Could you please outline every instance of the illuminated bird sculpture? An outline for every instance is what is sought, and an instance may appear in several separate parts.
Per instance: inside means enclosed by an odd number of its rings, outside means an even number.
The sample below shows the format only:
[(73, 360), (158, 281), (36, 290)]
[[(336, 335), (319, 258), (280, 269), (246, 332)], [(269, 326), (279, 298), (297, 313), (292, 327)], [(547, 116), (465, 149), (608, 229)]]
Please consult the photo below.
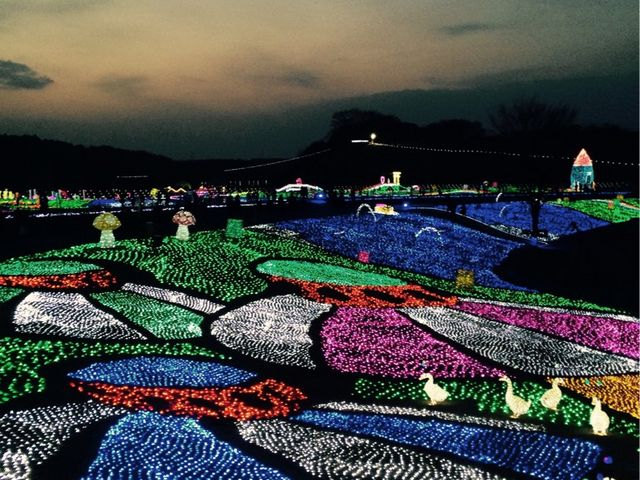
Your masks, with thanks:
[(562, 393), (558, 385), (565, 382), (560, 378), (554, 378), (552, 381), (552, 387), (543, 394), (540, 399), (540, 403), (545, 407), (552, 410), (557, 410), (558, 403), (561, 401)]
[(514, 394), (511, 380), (505, 376), (498, 379), (507, 383), (507, 390), (505, 395), (505, 399), (507, 404), (512, 412), (512, 418), (518, 418), (519, 416), (527, 413), (531, 405), (531, 400), (526, 400)]
[(594, 408), (591, 413), (590, 418), (590, 424), (592, 427), (594, 434), (599, 435), (607, 435), (607, 430), (609, 426), (610, 420), (608, 415), (602, 409), (600, 400), (596, 397), (592, 397), (592, 404)]
[(419, 377), (420, 380), (427, 380), (424, 386), (424, 390), (430, 400), (430, 405), (434, 405), (441, 402), (445, 401), (448, 397), (449, 393), (444, 389), (434, 383), (434, 378), (432, 374), (426, 373)]

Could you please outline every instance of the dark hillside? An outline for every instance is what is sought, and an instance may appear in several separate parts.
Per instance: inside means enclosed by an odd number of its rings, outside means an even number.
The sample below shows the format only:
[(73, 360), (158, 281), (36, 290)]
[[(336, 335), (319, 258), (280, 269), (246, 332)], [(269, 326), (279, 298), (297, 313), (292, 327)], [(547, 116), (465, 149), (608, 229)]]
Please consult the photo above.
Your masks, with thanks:
[(585, 300), (621, 309), (637, 316), (639, 312), (638, 298), (639, 284), (638, 270), (639, 260), (639, 221), (637, 220), (611, 225), (565, 237), (555, 242), (550, 249), (527, 246), (514, 250), (500, 266), (496, 269), (496, 273), (506, 280), (517, 284), (571, 298)]

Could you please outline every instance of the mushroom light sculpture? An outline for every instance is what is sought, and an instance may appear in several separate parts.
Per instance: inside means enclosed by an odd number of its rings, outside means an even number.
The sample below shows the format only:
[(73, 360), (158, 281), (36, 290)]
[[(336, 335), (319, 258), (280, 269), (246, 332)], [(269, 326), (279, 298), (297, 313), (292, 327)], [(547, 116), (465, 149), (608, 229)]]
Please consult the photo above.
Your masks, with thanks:
[(181, 208), (178, 212), (176, 212), (172, 218), (173, 223), (177, 224), (178, 226), (176, 234), (176, 238), (183, 240), (188, 240), (189, 236), (189, 231), (188, 227), (194, 225), (196, 222), (194, 215), (192, 213)]
[(114, 214), (103, 212), (94, 219), (93, 226), (101, 232), (99, 243), (100, 248), (111, 248), (115, 246), (115, 239), (113, 231), (121, 226), (121, 222)]

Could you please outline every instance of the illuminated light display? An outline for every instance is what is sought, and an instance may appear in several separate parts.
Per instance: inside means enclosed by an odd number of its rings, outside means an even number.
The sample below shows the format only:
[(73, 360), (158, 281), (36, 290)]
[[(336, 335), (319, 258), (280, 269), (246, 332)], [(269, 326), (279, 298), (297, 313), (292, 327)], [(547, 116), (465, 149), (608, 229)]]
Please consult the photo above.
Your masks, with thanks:
[(575, 200), (564, 205), (566, 208), (573, 209), (606, 222), (619, 223), (628, 221), (640, 217), (640, 212), (637, 206), (630, 206), (626, 208), (623, 202), (619, 206), (609, 210), (607, 201), (595, 200)]
[(385, 275), (342, 267), (342, 266), (296, 260), (279, 260), (273, 259), (256, 265), (257, 271), (264, 273), (273, 277), (282, 277), (288, 279), (319, 283), (328, 283), (341, 285), (358, 286), (397, 286), (406, 285), (405, 281)]
[(181, 209), (173, 215), (172, 220), (173, 223), (178, 225), (176, 234), (176, 238), (180, 240), (188, 240), (190, 235), (189, 232), (189, 226), (195, 225), (196, 221), (195, 216), (191, 212), (184, 210), (182, 206)]
[(145, 329), (158, 338), (169, 339), (182, 339), (198, 337), (202, 335), (201, 325), (203, 317), (184, 308), (131, 292), (115, 291), (111, 292), (95, 293), (90, 295), (91, 298), (110, 308), (114, 309), (134, 323)]
[(225, 314), (211, 324), (211, 333), (218, 341), (234, 350), (250, 357), (280, 364), (303, 367), (312, 369), (316, 367), (310, 353), (312, 342), (309, 332), (312, 322), (323, 314), (329, 311), (330, 306), (309, 301), (295, 295), (283, 295), (254, 301)]
[(506, 382), (507, 386), (505, 397), (505, 401), (511, 412), (511, 418), (517, 418), (521, 415), (526, 415), (530, 408), (532, 402), (531, 400), (527, 400), (514, 394), (513, 387), (510, 377), (504, 376), (498, 380)]
[(320, 410), (306, 410), (293, 417), (292, 421), (324, 428), (350, 431), (357, 434), (371, 436), (410, 446), (430, 449), (488, 465), (496, 465), (513, 471), (551, 480), (562, 478), (579, 478), (590, 471), (597, 465), (602, 449), (597, 444), (585, 440), (561, 437), (539, 432), (504, 430), (474, 425), (455, 424), (431, 419), (410, 419), (398, 417), (348, 412), (332, 412)]
[(285, 239), (290, 238), (295, 238), (300, 237), (298, 233), (294, 231), (281, 228), (277, 227), (273, 224), (260, 224), (256, 225), (248, 226), (245, 229), (246, 231), (250, 231), (269, 236), (278, 237)]
[(438, 403), (443, 402), (447, 399), (448, 393), (446, 390), (434, 383), (433, 375), (429, 373), (420, 376), (418, 380), (427, 380), (423, 388), (430, 402), (430, 405), (434, 405)]
[(394, 310), (388, 309), (346, 308), (339, 309), (323, 323), (320, 335), (322, 349), (325, 360), (330, 367), (341, 372), (359, 373), (399, 378), (417, 378), (426, 371), (437, 377), (499, 377), (505, 374), (502, 370), (484, 365), (479, 361), (457, 350), (445, 342), (437, 339)]
[[(453, 281), (435, 278), (405, 270), (398, 270), (379, 265), (366, 265), (328, 252), (319, 247), (301, 239), (297, 235), (276, 235), (262, 231), (258, 232), (245, 229), (242, 246), (225, 240), (223, 230), (200, 232), (193, 235), (189, 242), (178, 242), (167, 239), (158, 247), (151, 247), (148, 242), (137, 240), (120, 240), (118, 249), (96, 249), (89, 245), (80, 245), (55, 251), (54, 258), (113, 261), (121, 262), (151, 273), (166, 286), (189, 288), (221, 301), (231, 301), (239, 297), (262, 293), (269, 284), (250, 267), (251, 262), (261, 258), (278, 257), (296, 257), (306, 261), (312, 260), (357, 269), (363, 268), (395, 277), (407, 282), (447, 291), (456, 291)], [(497, 290), (476, 285), (473, 290), (473, 296), (484, 300), (523, 303), (543, 307), (589, 309), (594, 311), (611, 312), (611, 308), (577, 300), (569, 300), (549, 294), (539, 294), (522, 291)]]
[[(463, 401), (475, 403), (476, 413), (498, 414), (508, 418), (512, 413), (505, 402), (505, 393), (504, 384), (495, 380), (453, 380), (443, 379), (438, 382), (448, 391), (450, 402)], [(361, 378), (354, 383), (354, 396), (365, 400), (425, 402), (426, 396), (423, 390), (423, 383), (418, 381), (398, 380), (376, 380)], [(534, 420), (555, 425), (581, 429), (588, 428), (588, 420), (591, 410), (590, 399), (581, 399), (565, 396), (562, 400), (562, 407), (556, 411), (545, 408), (537, 401), (532, 403), (524, 421)], [(610, 431), (623, 435), (630, 435), (636, 437), (640, 435), (638, 422), (623, 415), (612, 413)], [(548, 386), (529, 381), (518, 381), (518, 393), (528, 399), (541, 398)]]
[(121, 226), (120, 220), (112, 213), (104, 212), (96, 217), (93, 222), (93, 226), (97, 229), (101, 231), (99, 246), (102, 248), (111, 248), (115, 246), (115, 239), (113, 231)]
[(608, 376), (583, 378), (579, 377), (571, 378), (564, 378), (564, 386), (569, 389), (585, 397), (590, 398), (596, 396), (606, 405), (610, 408), (640, 418), (640, 377), (637, 375), (620, 375), (616, 376)]
[(127, 413), (126, 409), (108, 406), (90, 400), (85, 402), (68, 403), (60, 406), (54, 406), (38, 407), (27, 410), (10, 411), (0, 415), (0, 444), (6, 447), (10, 447), (15, 451), (20, 451), (27, 455), (30, 462), (34, 464), (40, 464), (55, 454), (66, 441), (84, 429), (99, 421)]
[[(513, 308), (518, 308), (522, 309), (533, 308), (540, 312), (548, 312), (569, 315), (604, 318), (605, 319), (614, 319), (626, 322), (640, 322), (637, 318), (620, 313), (614, 313), (610, 311), (603, 310), (596, 305), (587, 306), (579, 302), (574, 302), (566, 299), (560, 306), (549, 306), (545, 304), (540, 305), (533, 303), (527, 306), (525, 301), (519, 301), (520, 299), (516, 298), (517, 301), (504, 301), (492, 299), (466, 297), (460, 296), (461, 309), (465, 308), (465, 304), (470, 303), (478, 303)], [(518, 297), (524, 292), (512, 292), (514, 297)], [(541, 304), (545, 297), (544, 293), (540, 295)], [(592, 311), (585, 310), (585, 308), (592, 308)], [(492, 310), (489, 307), (487, 314)]]
[(197, 311), (206, 314), (213, 314), (225, 306), (215, 303), (209, 300), (186, 294), (183, 292), (150, 286), (131, 283), (127, 283), (122, 286), (122, 290), (129, 291), (142, 295), (178, 305), (182, 307)]
[(323, 409), (335, 411), (348, 411), (388, 415), (416, 417), (428, 417), (450, 422), (454, 422), (494, 427), (502, 429), (529, 431), (545, 431), (545, 426), (526, 423), (520, 420), (517, 421), (505, 419), (500, 419), (448, 412), (431, 409), (393, 406), (378, 404), (362, 404), (354, 402), (327, 402), (329, 403), (313, 405), (314, 409)]
[(19, 295), (23, 293), (23, 290), (18, 288), (14, 288), (0, 287), (0, 303), (4, 303)]
[(69, 274), (102, 269), (97, 265), (78, 261), (68, 260), (24, 260), (19, 258), (17, 259), (11, 259), (0, 263), (0, 275), (15, 275), (40, 276), (55, 273), (59, 275)]
[(455, 304), (455, 309), (477, 315), (481, 317), (535, 330), (564, 338), (583, 345), (631, 357), (636, 359), (640, 358), (640, 324), (634, 319), (630, 319), (620, 316), (614, 317), (586, 312), (570, 311), (556, 311), (530, 307), (474, 302), (467, 302), (463, 300)]
[(309, 474), (316, 478), (350, 478), (364, 480), (375, 478), (400, 480), (407, 479), (426, 479), (443, 480), (453, 478), (460, 478), (476, 480), (498, 480), (504, 477), (430, 453), (418, 452), (412, 449), (351, 435), (321, 429), (280, 420), (266, 420), (258, 422), (239, 422), (236, 426), (243, 439), (276, 455), (281, 456), (299, 465)]
[(82, 294), (62, 292), (32, 292), (23, 299), (15, 309), (13, 321), (17, 332), (80, 338), (119, 340), (128, 339), (143, 339), (147, 337), (133, 329), (120, 320), (94, 306)]
[(589, 422), (592, 427), (594, 435), (606, 435), (609, 427), (610, 421), (609, 416), (602, 409), (600, 400), (596, 397), (592, 397), (592, 404), (594, 407), (591, 413)]
[(206, 387), (210, 386), (224, 387), (251, 380), (257, 377), (254, 373), (231, 366), (218, 363), (179, 358), (153, 357), (140, 356), (131, 358), (107, 362), (99, 362), (77, 371), (67, 374), (70, 378), (87, 382), (101, 381), (114, 385), (126, 385), (148, 387), (154, 386), (161, 387)]
[(558, 385), (564, 384), (564, 380), (560, 378), (554, 378), (552, 381), (552, 387), (543, 394), (540, 398), (540, 402), (543, 406), (552, 410), (557, 410), (560, 401), (562, 397), (562, 392)]
[(571, 171), (570, 182), (570, 188), (578, 191), (582, 191), (586, 189), (593, 189), (595, 178), (592, 160), (584, 148), (582, 148), (574, 160)]
[[(638, 414), (638, 374), (594, 376), (584, 350), (603, 351), (602, 364), (625, 357), (637, 366), (633, 336), (638, 320), (599, 306), (544, 294), (491, 288), (477, 284), (465, 292), (456, 288), (453, 277), (433, 278), (420, 273), (421, 262), (441, 261), (429, 252), (410, 270), (399, 266), (390, 258), (388, 264), (358, 262), (359, 242), (370, 231), (346, 232), (345, 242), (354, 242), (350, 259), (326, 251), (293, 232), (268, 228), (244, 229), (242, 241), (227, 241), (224, 230), (196, 233), (185, 243), (168, 236), (158, 247), (145, 240), (119, 240), (117, 249), (98, 249), (89, 244), (25, 257), (25, 270), (0, 262), (0, 274), (38, 276), (97, 272), (101, 260), (125, 264), (154, 276), (158, 284), (127, 283), (126, 268), (118, 282), (108, 287), (81, 287), (65, 293), (37, 286), (38, 292), (23, 292), (20, 288), (0, 287), (0, 302), (16, 299), (3, 308), (11, 316), (24, 299), (40, 299), (42, 312), (53, 312), (81, 325), (88, 313), (86, 299), (136, 331), (136, 324), (161, 338), (146, 342), (100, 342), (98, 330), (85, 336), (92, 341), (0, 339), (0, 404), (40, 391), (37, 406), (59, 392), (60, 367), (83, 372), (83, 378), (69, 379), (91, 398), (130, 409), (146, 408), (167, 414), (159, 422), (178, 413), (202, 419), (189, 423), (211, 435), (225, 431), (227, 445), (300, 479), (315, 473), (330, 478), (413, 478), (493, 478), (529, 475), (514, 467), (491, 462), (500, 456), (482, 457), (484, 451), (502, 446), (486, 438), (504, 438), (503, 430), (541, 433), (529, 463), (553, 463), (558, 478), (589, 478), (612, 469), (585, 465), (584, 476), (575, 471), (582, 458), (579, 447), (569, 461), (564, 454), (571, 446), (557, 447), (555, 432), (571, 440), (576, 428), (580, 438), (611, 450), (610, 440), (583, 435), (590, 430), (591, 396), (598, 396), (611, 421), (607, 433), (619, 436), (621, 448), (638, 437)], [(251, 478), (217, 451), (205, 457), (212, 470), (198, 471), (202, 451), (190, 456), (195, 444), (174, 429), (146, 439), (144, 429), (131, 431), (131, 452), (113, 455), (101, 448), (100, 466), (114, 478), (153, 476), (162, 468), (175, 468), (193, 478)], [(555, 412), (540, 402), (550, 387), (542, 373), (519, 375), (512, 363), (500, 360), (484, 363), (483, 357), (459, 340), (458, 334), (478, 343), (471, 331), (478, 326), (464, 315), (479, 317), (477, 323), (497, 324), (516, 337), (533, 343), (534, 354), (522, 347), (537, 372), (544, 371), (533, 334), (563, 340), (580, 354), (561, 365), (575, 367), (563, 389), (564, 394)], [(314, 399), (287, 400), (267, 383), (235, 376), (236, 366), (257, 365), (261, 362), (315, 369), (303, 383), (311, 385), (316, 374), (328, 384), (313, 385), (313, 391), (330, 390), (331, 397), (385, 401), (385, 405), (357, 405), (334, 402), (313, 406), (333, 418), (337, 410), (345, 415), (328, 426), (302, 424), (302, 415), (286, 418)], [(433, 426), (436, 431), (451, 432), (468, 425), (498, 432), (479, 437), (478, 456), (462, 458), (443, 441), (435, 448), (410, 443), (427, 421), (455, 425), (450, 429)], [(204, 358), (222, 358), (218, 353), (195, 345), (225, 343), (208, 331), (225, 318), (228, 333), (239, 332), (230, 348), (229, 370), (206, 368)], [(508, 372), (513, 379), (515, 393), (532, 402), (528, 413), (513, 421), (505, 401), (505, 386), (496, 379)], [(443, 334), (406, 317), (409, 310), (447, 311), (462, 317), (442, 319)], [(406, 222), (406, 243), (381, 234), (378, 244), (396, 243), (396, 258), (406, 259), (405, 245), (431, 240), (415, 233), (426, 226)], [(428, 371), (449, 395), (444, 406), (430, 407), (420, 376)], [(379, 416), (373, 434), (360, 430), (363, 420), (345, 421), (354, 414)], [(291, 273), (279, 277), (258, 267), (271, 261), (282, 262)], [(167, 452), (168, 461), (136, 451), (138, 443)], [(372, 285), (361, 273), (393, 279), (398, 285)], [(443, 235), (436, 243), (461, 242), (451, 248), (466, 250), (466, 238)], [(341, 237), (328, 222), (312, 240), (322, 245), (322, 235)], [(279, 418), (247, 420), (255, 408)], [(468, 258), (475, 271), (484, 276), (485, 261)], [(402, 217), (380, 216), (378, 223), (399, 222)], [(229, 422), (247, 433), (245, 444)], [(6, 453), (19, 471), (19, 455)], [(403, 429), (410, 440), (392, 436)], [(278, 371), (263, 363), (257, 371)], [(173, 338), (195, 338), (191, 345)], [(349, 381), (355, 382), (350, 396), (346, 389)], [(353, 373), (378, 378), (355, 379)], [(341, 388), (331, 391), (333, 377)], [(212, 315), (202, 332), (205, 315)], [(82, 394), (72, 389), (69, 399)], [(98, 363), (86, 368), (92, 356)], [(87, 447), (98, 453), (98, 443)], [(34, 320), (44, 314), (32, 311)], [(477, 297), (460, 299), (452, 294)]]
[(273, 282), (285, 282), (298, 286), (304, 296), (317, 302), (341, 306), (385, 308), (392, 308), (401, 306), (412, 307), (437, 306), (452, 305), (458, 300), (454, 296), (446, 297), (429, 291), (418, 285), (382, 286), (373, 285), (367, 286), (330, 284), (275, 277), (268, 278)]
[(475, 286), (474, 276), (474, 272), (469, 270), (463, 269), (458, 269), (456, 273), (455, 282), (457, 288), (462, 289), (470, 289)]
[(295, 183), (290, 183), (276, 189), (276, 193), (294, 193), (301, 194), (304, 188), (312, 196), (316, 194), (324, 191), (321, 187), (303, 182), (301, 178), (297, 178)]
[(122, 480), (136, 478), (201, 478), (239, 480), (260, 480), (285, 479), (289, 478), (275, 469), (271, 468), (252, 458), (239, 449), (219, 439), (211, 432), (192, 419), (158, 415), (150, 412), (140, 412), (133, 415), (127, 415), (108, 431), (98, 451), (96, 458), (89, 468), (86, 478), (109, 478), (115, 480)]
[(638, 362), (628, 358), (603, 352), (522, 328), (490, 320), (447, 308), (432, 307), (419, 309), (404, 307), (401, 311), (419, 323), (461, 345), (475, 353), (491, 360), (521, 371), (536, 375), (561, 376), (604, 375), (638, 372)]
[[(564, 204), (547, 202), (540, 205), (539, 228), (547, 232), (552, 238), (576, 233), (576, 231), (584, 231), (608, 225), (607, 218), (600, 219), (570, 208), (575, 202)], [(531, 211), (529, 202), (501, 202), (470, 204), (466, 206), (466, 216), (490, 225), (497, 227), (501, 226), (514, 228), (520, 231), (531, 229)]]
[(0, 286), (37, 289), (75, 290), (93, 288), (110, 288), (116, 285), (118, 282), (115, 276), (111, 273), (105, 270), (92, 271), (57, 275), (37, 275), (33, 276), (23, 275), (0, 275)]
[(379, 203), (375, 205), (374, 210), (375, 213), (386, 215), (399, 215), (399, 213), (394, 210), (393, 206), (385, 204)]
[(0, 463), (3, 468), (1, 475), (8, 480), (26, 480), (32, 478), (31, 469), (28, 456), (21, 452), (14, 452), (10, 450), (5, 450), (0, 459)]
[(204, 387), (200, 388), (149, 387), (125, 385), (115, 385), (99, 382), (70, 381), (70, 386), (95, 400), (111, 405), (137, 410), (153, 411), (164, 414), (195, 417), (199, 419), (205, 417), (215, 419), (253, 420), (286, 416), (299, 409), (301, 400), (306, 400), (306, 396), (298, 389), (273, 379), (266, 379), (247, 386), (234, 386), (222, 388)]
[(241, 219), (236, 219), (228, 218), (226, 225), (225, 234), (226, 238), (230, 239), (234, 239), (236, 240), (242, 238), (243, 234), (243, 227), (244, 221)]
[[(376, 222), (347, 215), (319, 219), (315, 218), (277, 222), (277, 226), (298, 232), (306, 240), (317, 244), (330, 251), (356, 260), (359, 251), (365, 250), (369, 252), (371, 263), (390, 266), (443, 279), (455, 280), (457, 270), (461, 268), (475, 271), (475, 284), (484, 286), (526, 290), (525, 288), (502, 280), (493, 272), (493, 268), (514, 248), (521, 246), (518, 242), (502, 239), (455, 223), (448, 220), (411, 213), (395, 216), (380, 215)], [(415, 234), (425, 227), (435, 228), (440, 234), (421, 234), (417, 239)], [(344, 232), (338, 236), (335, 232)]]
[(43, 392), (47, 386), (47, 382), (42, 371), (43, 367), (62, 361), (73, 359), (112, 355), (137, 355), (150, 354), (174, 356), (185, 356), (204, 355), (210, 358), (224, 358), (222, 355), (210, 349), (187, 344), (176, 343), (158, 345), (132, 342), (124, 343), (110, 342), (105, 344), (95, 340), (85, 342), (64, 340), (31, 340), (12, 337), (0, 338), (0, 383), (5, 386), (0, 391), (0, 404), (4, 403), (30, 393)]

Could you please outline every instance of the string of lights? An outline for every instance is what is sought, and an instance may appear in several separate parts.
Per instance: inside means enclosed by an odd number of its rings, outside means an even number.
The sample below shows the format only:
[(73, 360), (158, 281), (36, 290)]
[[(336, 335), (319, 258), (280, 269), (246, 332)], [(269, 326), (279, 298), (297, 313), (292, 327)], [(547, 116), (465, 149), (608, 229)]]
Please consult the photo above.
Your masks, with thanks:
[[(574, 160), (574, 158), (569, 156), (542, 154), (526, 154), (514, 152), (494, 151), (490, 150), (470, 149), (442, 148), (427, 147), (403, 145), (381, 143), (375, 142), (368, 143), (373, 146), (377, 146), (400, 149), (425, 151), (445, 153), (469, 153), (487, 155), (500, 155), (513, 157), (536, 158), (544, 158), (548, 159), (555, 158), (565, 160)], [(621, 162), (594, 160), (592, 158), (592, 162), (602, 164), (626, 166), (633, 166), (638, 167), (640, 164), (631, 162)]]
[(313, 302), (291, 294), (256, 300), (226, 314), (212, 322), (211, 334), (224, 345), (251, 357), (280, 364), (291, 365), (313, 369), (317, 368), (310, 353), (312, 342), (310, 332), (312, 322), (330, 309), (329, 305)]
[(536, 375), (567, 376), (594, 375), (608, 375), (637, 372), (638, 368), (637, 361), (617, 355), (607, 353), (513, 325), (486, 319), (462, 312), (440, 307), (418, 309), (404, 308), (400, 310), (417, 322), (482, 356), (512, 368)]
[(236, 423), (239, 433), (245, 441), (294, 462), (315, 478), (337, 479), (341, 478), (362, 479), (418, 479), (427, 478), (435, 480), (443, 480), (449, 478), (462, 478), (476, 480), (497, 480), (504, 477), (485, 471), (481, 468), (454, 461), (432, 452), (420, 452), (398, 445), (390, 445), (383, 442), (352, 435), (347, 431), (341, 433), (326, 430), (310, 425), (302, 425), (278, 419), (255, 422), (240, 422)]
[(245, 170), (264, 167), (285, 163), (301, 159), (315, 156), (331, 151), (331, 149), (325, 149), (320, 151), (281, 160), (266, 163), (255, 165), (225, 169), (224, 172), (228, 172)]
[(319, 428), (330, 428), (348, 431), (409, 446), (417, 447), (452, 455), (458, 458), (477, 462), (484, 465), (495, 465), (542, 479), (578, 478), (587, 473), (596, 465), (602, 449), (596, 444), (582, 439), (561, 437), (540, 432), (505, 430), (475, 425), (457, 424), (431, 419), (414, 419), (376, 414), (348, 412), (336, 412), (320, 410), (306, 410), (292, 418), (293, 421)]

